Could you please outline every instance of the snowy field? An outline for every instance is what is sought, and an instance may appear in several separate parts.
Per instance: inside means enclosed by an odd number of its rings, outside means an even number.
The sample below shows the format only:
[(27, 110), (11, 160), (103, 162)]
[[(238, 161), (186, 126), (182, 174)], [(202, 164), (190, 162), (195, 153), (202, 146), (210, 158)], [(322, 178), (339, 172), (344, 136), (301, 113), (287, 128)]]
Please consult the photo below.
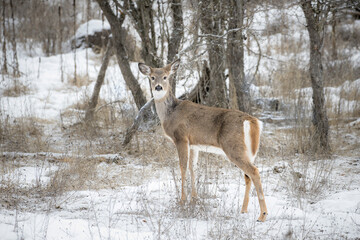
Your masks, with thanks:
[[(255, 161), (261, 176), (269, 215), (265, 223), (256, 222), (260, 210), (255, 190), (252, 186), (248, 213), (240, 214), (245, 188), (243, 173), (225, 158), (209, 154), (201, 154), (197, 166), (197, 188), (200, 198), (194, 203), (179, 204), (180, 192), (180, 173), (177, 156), (173, 145), (162, 136), (160, 127), (151, 132), (140, 132), (129, 148), (120, 148), (122, 136), (130, 122), (123, 121), (118, 130), (99, 129), (100, 134), (96, 136), (84, 133), (73, 126), (84, 116), (84, 111), (78, 106), (87, 101), (91, 95), (101, 63), (101, 58), (90, 50), (81, 49), (76, 52), (77, 72), (79, 76), (88, 75), (91, 82), (80, 86), (71, 85), (70, 80), (73, 76), (74, 56), (73, 52), (47, 57), (37, 54), (31, 56), (23, 49), (19, 56), (21, 76), (18, 81), (30, 90), (22, 96), (3, 96), (5, 90), (16, 84), (7, 76), (0, 83), (0, 115), (2, 123), (16, 126), (20, 119), (35, 119), (35, 125), (44, 132), (39, 141), (46, 146), (39, 152), (16, 150), (1, 150), (0, 196), (0, 240), (23, 239), (217, 239), (360, 239), (360, 122), (358, 118), (340, 119), (338, 125), (331, 127), (331, 145), (336, 145), (333, 155), (327, 158), (320, 158), (287, 151), (294, 139), (285, 134), (294, 127), (291, 106), (297, 106), (298, 99), (282, 98), (273, 87), (251, 85), (251, 94), (255, 99), (277, 97), (283, 101), (286, 111), (278, 113), (257, 113), (265, 125), (259, 156)], [(114, 56), (110, 63), (100, 95), (103, 102), (119, 102), (114, 118), (126, 117), (131, 120), (136, 110), (130, 92), (127, 88)], [(339, 86), (325, 88), (327, 105), (330, 112), (342, 111), (345, 115), (360, 107), (360, 99), (347, 98), (343, 95), (360, 88), (360, 79), (353, 81), (347, 81)], [(294, 29), (293, 38), (297, 41), (307, 41), (307, 35), (298, 8), (293, 7), (290, 22)], [(269, 52), (270, 58), (263, 58), (258, 73), (265, 75), (277, 66), (274, 62), (287, 61), (295, 56)], [(311, 88), (304, 87), (293, 91), (301, 96), (306, 114), (311, 112)], [(193, 87), (197, 78), (181, 79), (177, 91), (179, 95)], [(137, 71), (137, 63), (131, 63), (131, 67), (144, 92), (149, 93), (147, 80)], [(264, 50), (268, 43), (282, 40), (281, 34), (274, 34), (269, 38), (259, 37), (261, 46)], [(258, 56), (245, 56), (248, 74), (253, 73)], [(306, 44), (296, 56), (307, 67), (308, 57)], [(259, 31), (265, 28), (261, 11), (254, 18), (254, 24)], [(351, 59), (354, 66), (360, 63), (360, 50), (355, 50)], [(61, 58), (63, 62), (65, 80), (61, 82)], [(278, 14), (275, 10), (269, 13), (271, 19)], [(188, 56), (184, 54), (185, 67)], [(353, 25), (360, 26), (359, 20)]]
[[(360, 211), (359, 170), (360, 159), (356, 157), (335, 157), (331, 159), (314, 161), (305, 166), (295, 162), (301, 160), (295, 158), (291, 161), (279, 161), (274, 164), (260, 157), (257, 162), (262, 178), (269, 215), (265, 223), (256, 222), (259, 212), (256, 194), (252, 191), (248, 214), (240, 214), (241, 204), (244, 193), (243, 175), (233, 166), (224, 159), (216, 158), (217, 163), (204, 157), (199, 160), (198, 183), (199, 200), (195, 204), (189, 203), (184, 206), (178, 205), (180, 181), (175, 157), (171, 160), (173, 166), (161, 166), (155, 163), (142, 166), (138, 163), (122, 165), (102, 162), (96, 166), (95, 175), (85, 185), (83, 190), (67, 192), (57, 197), (46, 196), (30, 197), (19, 204), (16, 209), (11, 209), (12, 202), (8, 202), (10, 209), (4, 209), (0, 212), (2, 239), (179, 239), (236, 239), (240, 238), (249, 239), (354, 239), (359, 238)], [(17, 181), (18, 186), (35, 190), (47, 185), (63, 166), (55, 161), (63, 156), (47, 153), (20, 156), (23, 167), (13, 168), (2, 178)], [(19, 159), (20, 153), (4, 153), (7, 159)], [(115, 156), (102, 156), (110, 159)], [(317, 187), (327, 189), (320, 191)]]

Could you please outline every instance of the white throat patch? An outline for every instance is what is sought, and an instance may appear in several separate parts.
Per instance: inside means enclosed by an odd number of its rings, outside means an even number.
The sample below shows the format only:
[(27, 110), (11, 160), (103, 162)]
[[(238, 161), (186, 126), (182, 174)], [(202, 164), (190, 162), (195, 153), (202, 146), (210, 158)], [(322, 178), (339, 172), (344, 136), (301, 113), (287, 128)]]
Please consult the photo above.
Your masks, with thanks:
[(159, 100), (165, 97), (166, 93), (166, 91), (162, 90), (161, 91), (153, 90), (153, 96), (155, 100)]

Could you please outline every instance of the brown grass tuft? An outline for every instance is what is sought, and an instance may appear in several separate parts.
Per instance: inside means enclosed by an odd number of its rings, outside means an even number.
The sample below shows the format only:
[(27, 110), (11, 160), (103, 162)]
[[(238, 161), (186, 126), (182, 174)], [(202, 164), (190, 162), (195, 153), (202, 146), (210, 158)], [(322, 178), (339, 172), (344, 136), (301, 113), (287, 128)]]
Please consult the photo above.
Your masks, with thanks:
[(48, 150), (49, 146), (44, 139), (44, 133), (43, 126), (38, 123), (35, 118), (26, 118), (26, 117), (11, 119), (8, 117), (4, 119), (0, 119), (0, 139), (1, 147), (2, 151), (19, 152), (39, 152)]
[(84, 86), (88, 86), (93, 80), (88, 77), (89, 76), (83, 75), (76, 75), (76, 77), (72, 76), (68, 76), (68, 84), (70, 84), (72, 86), (80, 87)]
[(26, 85), (17, 81), (15, 81), (15, 83), (10, 86), (9, 87), (4, 89), (2, 95), (6, 97), (17, 97), (31, 93), (30, 92), (30, 88)]

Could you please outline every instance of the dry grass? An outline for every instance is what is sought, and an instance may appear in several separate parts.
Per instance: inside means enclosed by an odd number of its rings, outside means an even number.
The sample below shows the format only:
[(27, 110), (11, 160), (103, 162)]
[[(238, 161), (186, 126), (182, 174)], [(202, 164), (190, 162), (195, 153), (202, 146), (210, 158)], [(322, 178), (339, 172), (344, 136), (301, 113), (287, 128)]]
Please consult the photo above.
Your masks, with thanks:
[(294, 90), (306, 87), (310, 87), (310, 77), (307, 69), (301, 68), (297, 62), (291, 61), (289, 63), (285, 63), (280, 66), (280, 68), (275, 71), (273, 77), (274, 81), (274, 85), (277, 86), (277, 93), (278, 95), (288, 99), (292, 99), (298, 97), (294, 94)]
[(49, 149), (49, 143), (46, 142), (43, 130), (43, 126), (38, 122), (36, 118), (26, 117), (11, 119), (9, 117), (0, 120), (0, 135), (1, 149), (2, 151), (17, 152), (38, 152), (45, 151)]
[(284, 33), (289, 29), (287, 16), (284, 14), (282, 14), (272, 21), (271, 22), (267, 21), (266, 25), (264, 29), (265, 29), (262, 33), (263, 36), (270, 36), (275, 34)]
[(304, 155), (300, 155), (299, 158), (292, 160), (287, 161), (289, 168), (282, 175), (283, 180), (286, 184), (285, 185), (290, 196), (297, 199), (297, 203), (302, 210), (304, 205), (307, 201), (317, 201), (321, 198), (322, 194), (327, 187), (326, 186), (330, 185), (331, 175), (333, 168), (333, 162), (326, 160), (315, 160), (314, 158)]
[(67, 81), (70, 86), (74, 86), (78, 87), (87, 86), (92, 82), (93, 82), (93, 79), (90, 79), (87, 75), (83, 74), (85, 75), (76, 75), (76, 77), (75, 77), (72, 75), (68, 75), (67, 79), (69, 80)]
[(286, 55), (294, 55), (301, 54), (302, 52), (307, 50), (306, 40), (305, 42), (302, 38), (298, 39), (295, 39), (290, 36), (286, 35), (281, 35), (281, 37), (280, 41), (278, 41), (271, 43), (272, 44), (267, 47), (267, 53), (269, 53), (271, 49), (273, 52), (272, 51), (273, 54)]
[(337, 61), (324, 61), (324, 86), (330, 86), (332, 87), (341, 85), (346, 81), (353, 81), (360, 78), (360, 67), (354, 67), (352, 63), (349, 58), (345, 58), (345, 59)]
[(8, 88), (3, 89), (2, 94), (4, 97), (17, 97), (29, 94), (30, 92), (30, 87), (20, 82), (15, 80), (13, 85), (12, 83), (11, 86), (7, 87)]

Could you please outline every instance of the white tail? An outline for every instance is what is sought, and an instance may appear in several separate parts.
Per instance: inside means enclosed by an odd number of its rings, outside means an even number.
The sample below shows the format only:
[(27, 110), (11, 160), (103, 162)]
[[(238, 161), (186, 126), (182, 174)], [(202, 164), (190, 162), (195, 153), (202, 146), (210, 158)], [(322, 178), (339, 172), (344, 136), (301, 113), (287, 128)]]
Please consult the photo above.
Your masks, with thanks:
[(205, 151), (223, 154), (227, 156), (234, 164), (244, 171), (246, 188), (243, 204), (241, 212), (247, 212), (251, 182), (253, 182), (257, 192), (261, 213), (258, 221), (266, 221), (267, 211), (262, 186), (258, 169), (252, 164), (258, 152), (262, 127), (262, 122), (256, 118), (240, 111), (218, 108), (209, 107), (178, 99), (172, 94), (169, 78), (178, 68), (180, 61), (178, 60), (162, 68), (152, 68), (142, 63), (139, 63), (139, 68), (141, 72), (149, 77), (150, 79), (157, 112), (159, 116), (165, 135), (173, 141), (178, 151), (182, 182), (182, 190), (181, 201), (182, 205), (186, 200), (185, 186), (186, 174), (188, 163), (191, 176), (192, 189), (191, 193), (192, 199), (197, 198), (195, 183), (195, 175), (193, 169), (193, 163), (197, 161), (198, 151)]

